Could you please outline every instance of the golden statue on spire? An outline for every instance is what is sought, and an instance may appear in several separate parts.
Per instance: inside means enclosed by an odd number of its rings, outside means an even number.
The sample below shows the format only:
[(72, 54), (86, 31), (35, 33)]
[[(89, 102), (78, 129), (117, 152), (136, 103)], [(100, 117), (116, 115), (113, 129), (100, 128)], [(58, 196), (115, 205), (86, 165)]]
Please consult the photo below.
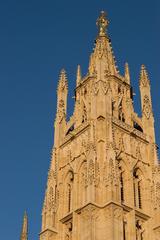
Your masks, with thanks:
[(103, 11), (101, 11), (101, 14), (97, 20), (96, 25), (98, 26), (99, 30), (99, 36), (106, 36), (106, 30), (109, 23), (109, 22), (106, 18), (106, 13)]

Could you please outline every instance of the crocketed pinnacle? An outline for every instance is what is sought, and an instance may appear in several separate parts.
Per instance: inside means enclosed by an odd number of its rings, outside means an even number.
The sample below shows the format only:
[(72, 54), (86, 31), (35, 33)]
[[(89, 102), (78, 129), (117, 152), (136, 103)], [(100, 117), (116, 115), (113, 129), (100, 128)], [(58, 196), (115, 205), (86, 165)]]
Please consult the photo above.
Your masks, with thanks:
[(76, 82), (77, 86), (80, 84), (82, 76), (81, 75), (81, 69), (80, 65), (78, 65), (77, 70), (77, 77)]
[(130, 83), (130, 75), (129, 66), (127, 62), (125, 64), (125, 80), (129, 85)]
[(58, 90), (62, 90), (63, 91), (66, 87), (68, 90), (68, 84), (67, 77), (65, 69), (62, 69), (60, 73), (60, 75), (58, 85)]
[(21, 234), (20, 240), (28, 240), (28, 219), (26, 211), (25, 211), (23, 219), (22, 229)]
[(102, 79), (104, 76), (109, 75), (115, 75), (118, 73), (115, 62), (115, 58), (112, 49), (111, 42), (106, 32), (107, 31), (107, 27), (109, 23), (109, 22), (106, 17), (106, 13), (103, 11), (102, 10), (100, 17), (98, 18), (96, 23), (98, 27), (99, 31), (98, 30), (98, 35), (95, 42), (95, 47), (93, 52), (90, 58), (89, 70), (89, 74), (92, 75), (97, 74), (97, 78)]
[(141, 87), (145, 87), (150, 85), (150, 81), (148, 75), (145, 65), (142, 65), (141, 68), (140, 74), (140, 78), (139, 82), (140, 80), (140, 85)]

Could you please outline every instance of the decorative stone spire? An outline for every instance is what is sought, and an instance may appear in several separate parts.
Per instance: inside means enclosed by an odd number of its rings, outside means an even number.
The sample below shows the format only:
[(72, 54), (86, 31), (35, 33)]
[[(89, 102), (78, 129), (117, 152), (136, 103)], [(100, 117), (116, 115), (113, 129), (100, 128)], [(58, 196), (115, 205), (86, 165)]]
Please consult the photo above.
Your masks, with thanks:
[(58, 90), (63, 91), (66, 87), (68, 90), (68, 83), (65, 69), (62, 69), (60, 73), (59, 81), (58, 86)]
[(76, 85), (78, 86), (80, 83), (82, 78), (81, 75), (81, 69), (80, 65), (78, 65), (77, 70), (77, 76)]
[(150, 82), (147, 71), (145, 65), (143, 65), (141, 66), (140, 77), (140, 87), (145, 87), (150, 86)]
[(24, 215), (22, 228), (20, 240), (28, 240), (28, 219), (26, 211), (25, 211)]
[(62, 118), (61, 114), (62, 115), (65, 116), (66, 114), (67, 106), (67, 102), (68, 88), (68, 84), (66, 72), (63, 68), (60, 73), (59, 81), (58, 85), (57, 94), (57, 111), (59, 114), (60, 118)]
[(101, 14), (96, 23), (98, 27), (99, 30), (97, 38), (95, 42), (95, 46), (94, 51), (91, 55), (90, 59), (89, 68), (89, 74), (92, 75), (97, 75), (97, 80), (101, 80), (107, 75), (116, 75), (118, 72), (115, 63), (115, 58), (113, 54), (111, 43), (111, 41), (107, 35), (106, 31), (109, 23), (110, 22), (106, 19), (106, 15), (104, 11), (102, 11)]
[(130, 74), (129, 67), (128, 63), (125, 63), (125, 80), (129, 85), (130, 83)]
[(54, 126), (55, 128), (55, 132), (54, 137), (55, 147), (59, 146), (60, 142), (60, 140), (65, 133), (66, 122), (67, 110), (67, 104), (68, 88), (68, 84), (66, 72), (63, 68), (60, 73), (60, 75), (57, 90), (57, 109), (56, 118)]
[(143, 129), (144, 133), (151, 137), (152, 140), (154, 144), (155, 142), (155, 136), (154, 123), (154, 119), (152, 107), (151, 90), (150, 86), (150, 82), (147, 71), (144, 65), (141, 66), (141, 67), (139, 85), (140, 83), (140, 89), (141, 103), (142, 119)]

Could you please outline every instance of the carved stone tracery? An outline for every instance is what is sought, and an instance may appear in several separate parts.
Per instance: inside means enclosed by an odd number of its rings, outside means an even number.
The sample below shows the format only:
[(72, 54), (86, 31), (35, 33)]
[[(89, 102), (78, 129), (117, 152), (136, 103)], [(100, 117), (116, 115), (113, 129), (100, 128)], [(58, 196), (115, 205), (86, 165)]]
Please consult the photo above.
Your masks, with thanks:
[(143, 112), (147, 119), (149, 119), (151, 115), (152, 112), (151, 107), (150, 101), (148, 96), (146, 95), (145, 94), (143, 101)]

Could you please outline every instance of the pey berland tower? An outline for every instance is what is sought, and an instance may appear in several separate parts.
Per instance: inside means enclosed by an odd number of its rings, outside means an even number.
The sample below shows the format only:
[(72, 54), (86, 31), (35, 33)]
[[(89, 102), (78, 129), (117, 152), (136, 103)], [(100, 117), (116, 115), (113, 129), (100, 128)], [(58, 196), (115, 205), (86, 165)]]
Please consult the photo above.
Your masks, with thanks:
[[(108, 21), (104, 12), (103, 11), (97, 21), (98, 31), (98, 35), (96, 39), (94, 50), (90, 57), (88, 72), (86, 76), (82, 77), (80, 67), (78, 65), (76, 82), (74, 111), (69, 121), (66, 120), (67, 110), (67, 106), (68, 84), (65, 70), (61, 71), (57, 89), (57, 110), (55, 122), (55, 129), (54, 143), (45, 196), (42, 213), (42, 227), (40, 235), (40, 240), (155, 240), (160, 240), (160, 167), (158, 163), (157, 148), (155, 141), (154, 118), (152, 108), (150, 85), (150, 81), (145, 67), (143, 64), (140, 71), (139, 84), (141, 99), (141, 117), (138, 116), (134, 110), (133, 101), (133, 95), (130, 80), (130, 76), (128, 64), (126, 63), (124, 77), (120, 74), (117, 68), (109, 37), (107, 33)], [(23, 240), (27, 240), (27, 234), (22, 234), (25, 236)]]

